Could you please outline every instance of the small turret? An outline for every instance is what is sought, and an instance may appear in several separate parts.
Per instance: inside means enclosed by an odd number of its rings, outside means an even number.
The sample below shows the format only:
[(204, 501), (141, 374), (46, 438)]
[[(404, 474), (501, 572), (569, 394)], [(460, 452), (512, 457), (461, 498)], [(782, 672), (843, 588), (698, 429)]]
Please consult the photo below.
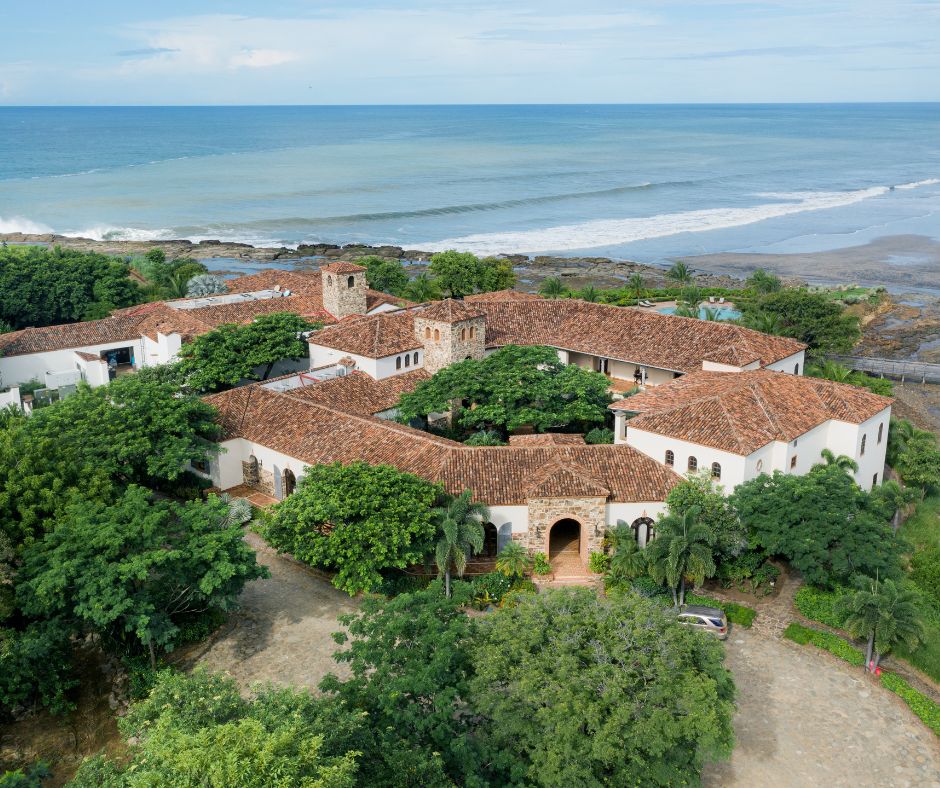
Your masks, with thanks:
[(485, 349), (485, 312), (461, 301), (445, 299), (415, 313), (414, 324), (417, 338), (423, 343), (425, 350), (424, 368), (431, 374), (453, 363), (470, 358), (483, 359)]
[(339, 320), (351, 315), (365, 315), (367, 311), (367, 293), (366, 268), (355, 264), (344, 262), (337, 262), (320, 267), (322, 278), (322, 297), (324, 309)]

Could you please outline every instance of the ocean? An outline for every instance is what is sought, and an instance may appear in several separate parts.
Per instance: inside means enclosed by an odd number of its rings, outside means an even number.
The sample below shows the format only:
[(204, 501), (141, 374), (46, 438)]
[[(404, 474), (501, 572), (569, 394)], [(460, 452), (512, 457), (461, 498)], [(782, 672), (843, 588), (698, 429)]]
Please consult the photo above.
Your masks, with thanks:
[(0, 108), (0, 232), (52, 232), (101, 239), (218, 239), (270, 246), (320, 242), (386, 244), (428, 250), (455, 248), (479, 252), (609, 256), (655, 263), (681, 256), (726, 252), (810, 252), (854, 246), (883, 236), (911, 234), (940, 239), (940, 104), (877, 104), (869, 105), (587, 106), (192, 107)]

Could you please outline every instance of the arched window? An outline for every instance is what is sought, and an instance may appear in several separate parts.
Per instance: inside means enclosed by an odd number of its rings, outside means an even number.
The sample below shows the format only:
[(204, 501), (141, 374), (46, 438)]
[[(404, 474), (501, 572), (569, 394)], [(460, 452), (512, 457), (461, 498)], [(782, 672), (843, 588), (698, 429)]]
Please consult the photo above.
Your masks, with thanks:
[(467, 338), (467, 330), (466, 328), (462, 328), (460, 334), (461, 341), (462, 340), (466, 340)]
[(640, 517), (634, 521), (631, 525), (636, 540), (639, 546), (644, 547), (655, 537), (654, 522), (650, 517)]
[(402, 360), (400, 356), (396, 358), (396, 369), (401, 369), (402, 365)]
[(284, 470), (282, 480), (283, 478), (283, 487), (284, 497), (286, 497), (293, 493), (296, 487), (296, 477), (290, 468)]
[(413, 364), (416, 365), (419, 363), (419, 355), (417, 351), (413, 353)]
[(721, 479), (721, 466), (718, 462), (713, 462), (711, 468), (711, 474), (712, 478), (717, 479)]
[(864, 455), (865, 453), (867, 439), (867, 435), (863, 435), (861, 441), (860, 452), (860, 456)]
[(794, 373), (795, 375), (799, 375), (799, 363), (797, 363), (794, 368)]
[(431, 328), (426, 326), (425, 331), (425, 338), (427, 339), (431, 339), (432, 334), (431, 332)]
[(405, 367), (409, 367), (410, 365), (410, 361), (411, 359), (410, 354), (406, 354), (404, 358), (404, 363)]
[(469, 339), (473, 339), (475, 335), (475, 328), (471, 326), (469, 329)]
[(328, 275), (327, 278), (327, 284), (330, 286), (334, 285), (333, 284), (333, 279), (332, 275)]
[(674, 466), (675, 458), (673, 450), (666, 450), (665, 455), (665, 464), (670, 467)]
[(881, 443), (883, 438), (884, 425), (883, 423), (879, 425), (877, 437), (877, 443), (879, 444)]
[(434, 329), (434, 340), (439, 342), (440, 338), (440, 330), (438, 329)]
[(696, 471), (698, 466), (697, 463), (697, 458), (691, 455), (688, 460), (688, 467), (687, 465), (689, 471)]
[(355, 284), (355, 280), (354, 276), (350, 275), (347, 280), (347, 287), (349, 288), (353, 288)]

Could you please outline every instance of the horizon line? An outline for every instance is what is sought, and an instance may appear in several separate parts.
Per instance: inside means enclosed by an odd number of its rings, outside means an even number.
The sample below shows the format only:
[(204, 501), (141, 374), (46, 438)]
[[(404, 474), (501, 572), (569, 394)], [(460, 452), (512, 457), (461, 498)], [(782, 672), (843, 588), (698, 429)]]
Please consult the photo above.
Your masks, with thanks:
[(8, 104), (0, 103), (0, 109), (125, 108), (291, 108), (299, 107), (314, 108), (379, 108), (492, 107), (714, 107), (754, 106), (763, 107), (786, 106), (857, 106), (890, 105), (940, 105), (940, 99), (930, 100), (877, 100), (855, 101), (722, 101), (696, 102), (677, 101), (671, 102), (518, 102), (416, 103), (259, 103), (237, 104), (222, 103), (212, 104), (191, 103), (169, 104)]

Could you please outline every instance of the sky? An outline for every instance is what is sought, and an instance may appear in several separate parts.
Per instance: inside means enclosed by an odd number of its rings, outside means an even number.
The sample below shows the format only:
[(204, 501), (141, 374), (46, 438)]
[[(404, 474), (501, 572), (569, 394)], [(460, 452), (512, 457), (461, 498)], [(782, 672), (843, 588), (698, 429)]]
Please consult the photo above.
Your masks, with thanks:
[(162, 0), (153, 3), (59, 0), (30, 3), (5, 1), (0, 16), (0, 105), (598, 103), (940, 101), (940, 0), (643, 0), (522, 0), (338, 0), (329, 3), (294, 0)]

